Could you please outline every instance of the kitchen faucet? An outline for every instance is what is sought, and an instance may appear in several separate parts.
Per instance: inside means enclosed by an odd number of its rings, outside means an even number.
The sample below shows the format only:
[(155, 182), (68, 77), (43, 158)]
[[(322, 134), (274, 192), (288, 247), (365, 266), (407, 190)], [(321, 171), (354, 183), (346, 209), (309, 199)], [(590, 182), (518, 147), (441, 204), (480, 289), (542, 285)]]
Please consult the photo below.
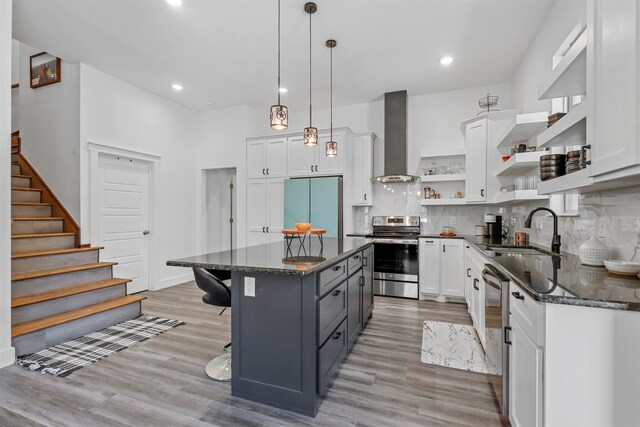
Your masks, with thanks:
[(552, 252), (559, 254), (560, 252), (561, 241), (561, 237), (558, 233), (558, 218), (555, 212), (549, 208), (543, 207), (539, 207), (530, 212), (526, 220), (525, 219), (524, 227), (531, 228), (531, 222), (533, 215), (537, 212), (542, 210), (547, 211), (551, 213), (553, 217), (554, 223), (552, 242), (551, 246)]

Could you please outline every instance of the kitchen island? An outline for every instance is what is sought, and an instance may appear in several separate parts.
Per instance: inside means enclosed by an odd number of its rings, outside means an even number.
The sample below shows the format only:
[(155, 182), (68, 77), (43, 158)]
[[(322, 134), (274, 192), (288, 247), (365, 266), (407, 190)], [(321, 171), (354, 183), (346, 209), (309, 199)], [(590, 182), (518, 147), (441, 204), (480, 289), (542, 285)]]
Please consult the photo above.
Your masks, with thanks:
[(198, 267), (207, 269), (221, 276), (231, 274), (232, 325), (232, 395), (311, 416), (315, 416), (343, 361), (371, 317), (373, 309), (373, 245), (363, 239), (317, 238), (309, 235), (304, 241), (294, 240), (289, 247), (285, 241), (167, 261), (168, 266)]

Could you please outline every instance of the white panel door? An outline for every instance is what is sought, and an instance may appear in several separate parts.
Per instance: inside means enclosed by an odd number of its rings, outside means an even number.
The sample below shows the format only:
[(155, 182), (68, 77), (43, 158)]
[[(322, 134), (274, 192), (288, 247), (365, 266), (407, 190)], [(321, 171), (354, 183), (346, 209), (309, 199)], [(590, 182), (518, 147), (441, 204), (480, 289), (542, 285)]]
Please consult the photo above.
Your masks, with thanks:
[(273, 139), (268, 139), (266, 143), (266, 175), (270, 178), (283, 178), (287, 176), (287, 138), (275, 138)]
[(486, 164), (487, 154), (487, 120), (483, 119), (467, 125), (465, 134), (466, 152), (466, 172), (465, 197), (467, 202), (482, 202), (486, 201), (486, 180), (487, 168)]
[(513, 427), (538, 427), (543, 425), (542, 417), (543, 411), (543, 350), (535, 344), (516, 320), (511, 315), (511, 329), (510, 374), (510, 422)]
[(453, 297), (461, 297), (465, 296), (464, 263), (464, 240), (460, 239), (452, 239), (448, 240), (441, 240), (441, 259), (440, 268), (441, 294)]
[(99, 212), (97, 217), (99, 234), (97, 244), (105, 247), (100, 256), (103, 261), (119, 263), (112, 268), (114, 276), (133, 280), (127, 285), (127, 293), (133, 293), (148, 290), (149, 272), (149, 253), (148, 246), (150, 169), (147, 163), (121, 157), (101, 156), (99, 160)]
[(437, 239), (419, 239), (419, 293), (430, 294), (440, 294), (440, 260), (439, 243)]
[(247, 184), (247, 224), (248, 228), (247, 239), (247, 246), (252, 246), (262, 244), (267, 242), (268, 234), (266, 233), (267, 221), (267, 209), (266, 205), (267, 199), (267, 180), (249, 180)]
[(345, 132), (333, 132), (333, 138), (338, 144), (338, 155), (335, 157), (326, 157), (326, 144), (330, 139), (330, 133), (319, 133), (319, 143), (316, 149), (316, 167), (313, 168), (318, 174), (325, 175), (342, 175), (344, 172), (344, 160), (347, 150), (346, 148), (347, 144)]
[(269, 241), (275, 241), (282, 240), (282, 233), (284, 218), (284, 179), (268, 179), (266, 192), (267, 197), (266, 204), (266, 210), (262, 210), (266, 217), (267, 233), (269, 233)]
[(289, 172), (289, 177), (312, 176), (316, 174), (315, 169), (315, 155), (316, 149), (313, 147), (308, 147), (304, 145), (302, 136), (298, 137), (288, 138), (287, 147), (287, 160)]
[(266, 144), (265, 140), (249, 140), (247, 143), (247, 174), (248, 178), (262, 178), (266, 176)]

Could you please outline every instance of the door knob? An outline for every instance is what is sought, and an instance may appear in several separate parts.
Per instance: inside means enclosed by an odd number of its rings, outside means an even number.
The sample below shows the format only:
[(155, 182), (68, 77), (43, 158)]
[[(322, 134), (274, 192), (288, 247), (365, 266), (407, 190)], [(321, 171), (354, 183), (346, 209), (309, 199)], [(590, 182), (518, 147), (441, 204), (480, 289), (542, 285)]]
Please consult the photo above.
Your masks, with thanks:
[(143, 235), (147, 235), (151, 233), (150, 232), (149, 230), (145, 230), (141, 233), (143, 233)]

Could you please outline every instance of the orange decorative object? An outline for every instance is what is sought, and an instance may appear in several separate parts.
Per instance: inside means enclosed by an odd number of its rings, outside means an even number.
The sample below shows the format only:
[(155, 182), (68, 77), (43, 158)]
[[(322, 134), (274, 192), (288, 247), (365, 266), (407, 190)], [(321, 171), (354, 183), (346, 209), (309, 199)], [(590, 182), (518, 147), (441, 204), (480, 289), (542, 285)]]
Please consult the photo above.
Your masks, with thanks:
[(311, 224), (309, 223), (296, 223), (295, 225), (297, 230), (300, 231), (304, 232), (310, 230), (311, 228)]

